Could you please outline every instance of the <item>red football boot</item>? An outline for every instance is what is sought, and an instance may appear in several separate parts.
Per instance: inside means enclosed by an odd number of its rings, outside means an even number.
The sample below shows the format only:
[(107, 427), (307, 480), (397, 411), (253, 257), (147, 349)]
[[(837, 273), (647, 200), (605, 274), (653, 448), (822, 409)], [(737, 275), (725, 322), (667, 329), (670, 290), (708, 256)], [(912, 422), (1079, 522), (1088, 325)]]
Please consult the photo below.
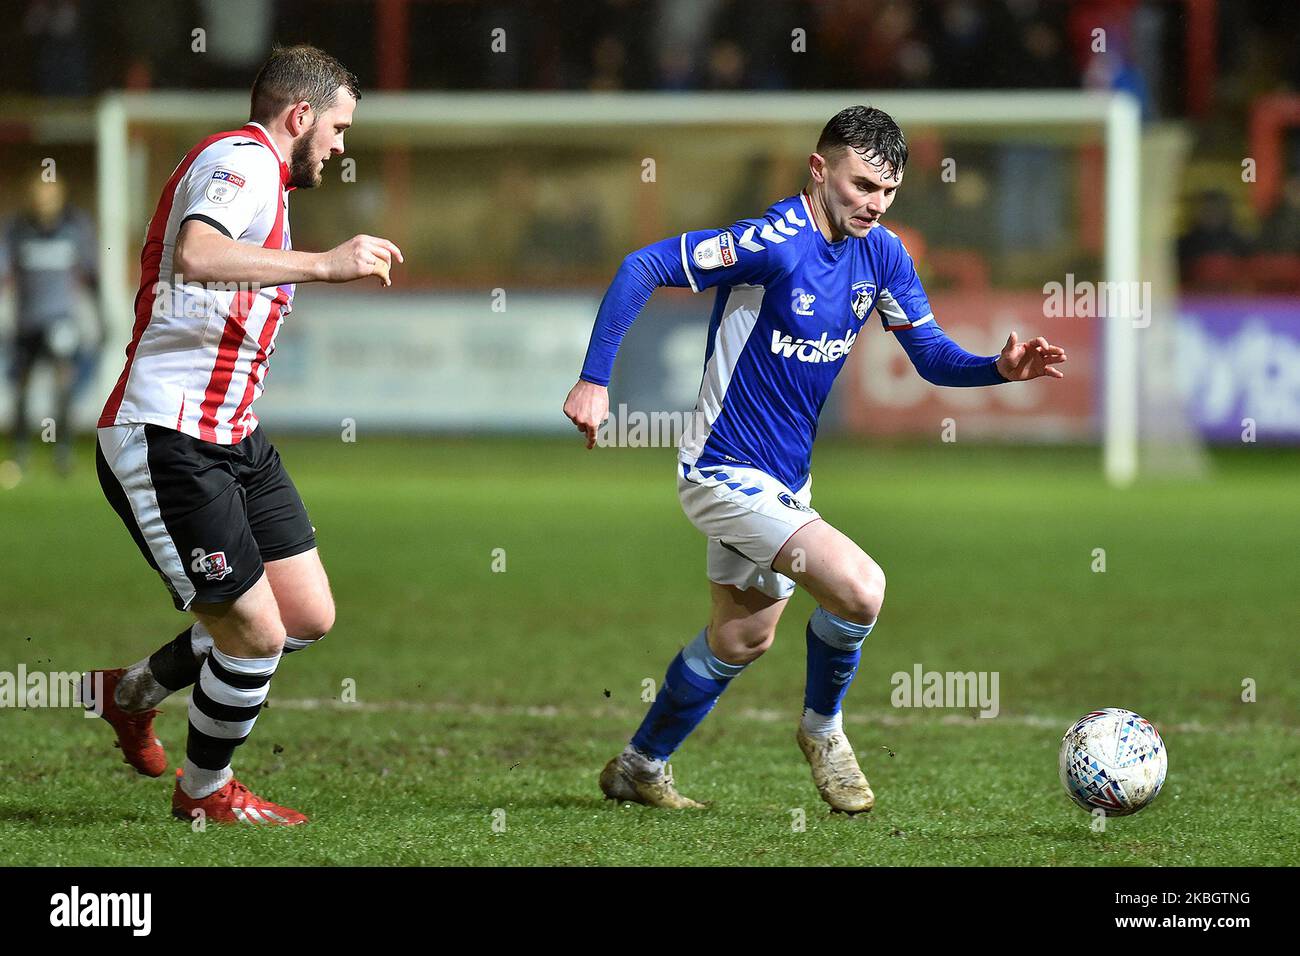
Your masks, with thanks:
[(117, 737), (116, 745), (123, 753), (124, 761), (140, 773), (152, 777), (160, 777), (168, 767), (165, 752), (154, 731), (153, 719), (160, 711), (154, 709), (136, 713), (127, 712), (115, 703), (115, 690), (125, 672), (124, 668), (89, 672), (83, 678), (87, 687), (82, 699), (92, 706), (97, 704), (95, 675), (102, 675), (102, 708), (99, 715), (113, 727)]
[(181, 773), (178, 769), (177, 779), (172, 802), (172, 812), (175, 817), (188, 821), (194, 820), (194, 810), (201, 810), (208, 821), (219, 823), (292, 826), (308, 822), (308, 818), (300, 812), (277, 805), (258, 796), (233, 778), (223, 787), (207, 797), (196, 799), (187, 795), (180, 786)]

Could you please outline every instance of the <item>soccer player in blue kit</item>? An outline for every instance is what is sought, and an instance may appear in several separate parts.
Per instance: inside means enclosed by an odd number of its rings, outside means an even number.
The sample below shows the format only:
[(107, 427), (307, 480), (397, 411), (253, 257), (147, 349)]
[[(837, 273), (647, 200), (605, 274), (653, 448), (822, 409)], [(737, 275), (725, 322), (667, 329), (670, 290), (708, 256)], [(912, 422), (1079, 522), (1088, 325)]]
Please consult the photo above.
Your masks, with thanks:
[(779, 618), (797, 584), (819, 603), (806, 626), (807, 664), (804, 710), (796, 736), (821, 797), (835, 810), (853, 814), (871, 809), (875, 798), (843, 731), (841, 705), (882, 607), (886, 577), (875, 561), (811, 507), (810, 457), (819, 415), (832, 384), (874, 307), (925, 380), (944, 386), (980, 386), (1060, 376), (1066, 352), (1040, 337), (1021, 343), (1012, 331), (999, 355), (975, 356), (956, 345), (937, 324), (911, 258), (897, 236), (878, 223), (897, 195), (907, 159), (907, 144), (896, 122), (880, 109), (857, 106), (843, 110), (827, 123), (809, 160), (810, 179), (802, 193), (775, 203), (759, 218), (663, 240), (626, 256), (600, 307), (581, 374), (563, 408), (592, 448), (608, 410), (607, 387), (620, 341), (658, 286), (716, 288), (697, 407), (680, 443), (677, 471), (679, 498), (689, 519), (708, 538), (707, 568), (712, 600), (710, 623), (672, 660), (655, 701), (626, 748), (606, 765), (598, 781), (607, 798), (675, 809), (704, 806), (677, 792), (667, 760), (712, 708), (728, 683), (771, 646)]

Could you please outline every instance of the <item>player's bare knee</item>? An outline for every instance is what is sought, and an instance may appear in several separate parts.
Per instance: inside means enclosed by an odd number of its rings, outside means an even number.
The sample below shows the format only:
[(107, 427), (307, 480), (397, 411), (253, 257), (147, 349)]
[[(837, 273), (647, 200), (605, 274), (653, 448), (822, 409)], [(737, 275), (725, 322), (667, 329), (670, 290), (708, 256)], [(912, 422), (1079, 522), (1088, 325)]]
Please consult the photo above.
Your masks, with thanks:
[(320, 608), (313, 621), (311, 621), (310, 640), (319, 640), (328, 634), (334, 625), (336, 616), (335, 607), (332, 599), (327, 598)]
[(866, 565), (848, 582), (841, 597), (841, 610), (837, 613), (845, 619), (858, 624), (870, 624), (876, 620), (882, 609), (886, 583), (883, 571), (875, 562), (868, 561)]
[(738, 661), (738, 663), (749, 663), (756, 659), (766, 652), (773, 645), (775, 638), (775, 632), (769, 631), (762, 636), (762, 639), (754, 643), (746, 645), (746, 652), (748, 656), (742, 661)]
[(262, 605), (255, 608), (239, 609), (221, 619), (215, 626), (208, 625), (216, 644), (220, 649), (237, 657), (256, 658), (275, 657), (281, 653), (285, 644), (286, 630), (273, 605), (269, 606)]
[(278, 656), (284, 648), (286, 632), (282, 623), (277, 620), (260, 619), (252, 622), (242, 630), (241, 636), (247, 657), (268, 658)]
[(728, 645), (726, 649), (717, 655), (724, 663), (736, 665), (745, 665), (753, 662), (769, 649), (774, 639), (770, 638), (758, 644), (738, 644)]
[(335, 607), (331, 598), (327, 597), (324, 601), (286, 616), (284, 622), (284, 628), (287, 635), (306, 641), (316, 641), (326, 636), (335, 624)]
[(757, 623), (741, 620), (733, 620), (714, 625), (711, 629), (710, 642), (714, 654), (726, 663), (737, 664), (746, 664), (756, 659), (772, 646), (775, 636), (775, 628), (765, 623)]

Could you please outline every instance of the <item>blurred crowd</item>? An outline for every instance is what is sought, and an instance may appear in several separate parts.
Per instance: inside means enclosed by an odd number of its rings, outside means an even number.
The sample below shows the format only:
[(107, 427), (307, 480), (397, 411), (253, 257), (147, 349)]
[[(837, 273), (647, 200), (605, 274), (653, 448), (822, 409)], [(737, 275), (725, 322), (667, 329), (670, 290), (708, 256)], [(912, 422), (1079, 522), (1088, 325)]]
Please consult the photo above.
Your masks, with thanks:
[[(1272, 92), (1300, 90), (1300, 4), (1249, 0), (1196, 0), (1212, 10), (1209, 97), (1192, 93), (1205, 63), (1194, 56), (1188, 0), (514, 0), (114, 0), (0, 0), (0, 15), (18, 41), (0, 63), (0, 89), (7, 93), (84, 97), (112, 88), (159, 89), (245, 88), (271, 43), (309, 41), (330, 49), (362, 77), (363, 86), (433, 90), (717, 90), (1123, 88), (1138, 97), (1147, 120), (1191, 119), (1197, 163), (1239, 164), (1253, 99)], [(1286, 185), (1261, 206), (1247, 200), (1242, 190), (1187, 188), (1177, 253), (1184, 282), (1193, 286), (1300, 289), (1300, 137), (1293, 127), (1281, 153)], [(1008, 145), (986, 165), (995, 182), (1019, 182), (1022, 188), (999, 193), (997, 245), (1049, 249), (1072, 229), (1055, 198), (1020, 209), (1036, 195), (1068, 196), (1069, 174), (1052, 154)], [(935, 201), (967, 202), (972, 185), (951, 195), (941, 194)]]
[(1235, 206), (1227, 193), (1217, 189), (1201, 191), (1192, 198), (1189, 225), (1178, 241), (1177, 252), (1181, 283), (1185, 288), (1221, 292), (1300, 292), (1300, 174), (1287, 179), (1278, 204), (1260, 219), (1257, 229), (1248, 230), (1240, 223)]
[[(136, 0), (0, 0), (7, 31), (21, 40), (0, 65), (5, 90), (74, 97), (122, 86), (169, 88), (242, 87), (272, 41), (308, 41), (329, 48), (372, 85), (385, 70), (395, 34), (408, 42), (398, 82), (415, 89), (637, 89), (1036, 88), (1125, 86), (1141, 97), (1152, 115), (1182, 114), (1183, 33), (1186, 14), (1183, 0), (583, 0), (414, 0), (396, 5), (378, 0)], [(1260, 46), (1296, 33), (1297, 5), (1235, 0), (1217, 3), (1218, 56), (1227, 69), (1260, 61)], [(1282, 81), (1300, 87), (1300, 58), (1282, 56)], [(1106, 57), (1097, 57), (1095, 29), (1106, 29)], [(494, 30), (503, 30), (504, 51), (490, 43)], [(406, 10), (395, 21), (384, 16), (396, 6)]]

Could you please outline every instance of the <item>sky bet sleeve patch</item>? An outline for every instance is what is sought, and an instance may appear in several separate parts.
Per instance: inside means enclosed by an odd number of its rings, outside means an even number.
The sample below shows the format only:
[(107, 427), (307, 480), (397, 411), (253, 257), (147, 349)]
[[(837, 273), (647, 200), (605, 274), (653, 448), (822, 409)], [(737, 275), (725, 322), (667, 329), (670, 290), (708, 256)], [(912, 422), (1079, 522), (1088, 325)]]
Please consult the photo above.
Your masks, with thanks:
[(235, 172), (224, 169), (216, 169), (207, 187), (206, 196), (209, 201), (216, 204), (224, 204), (230, 202), (245, 184), (245, 179)]
[(695, 265), (700, 269), (707, 270), (734, 265), (737, 259), (732, 236), (729, 231), (723, 231), (716, 237), (700, 242), (695, 248), (692, 256)]

